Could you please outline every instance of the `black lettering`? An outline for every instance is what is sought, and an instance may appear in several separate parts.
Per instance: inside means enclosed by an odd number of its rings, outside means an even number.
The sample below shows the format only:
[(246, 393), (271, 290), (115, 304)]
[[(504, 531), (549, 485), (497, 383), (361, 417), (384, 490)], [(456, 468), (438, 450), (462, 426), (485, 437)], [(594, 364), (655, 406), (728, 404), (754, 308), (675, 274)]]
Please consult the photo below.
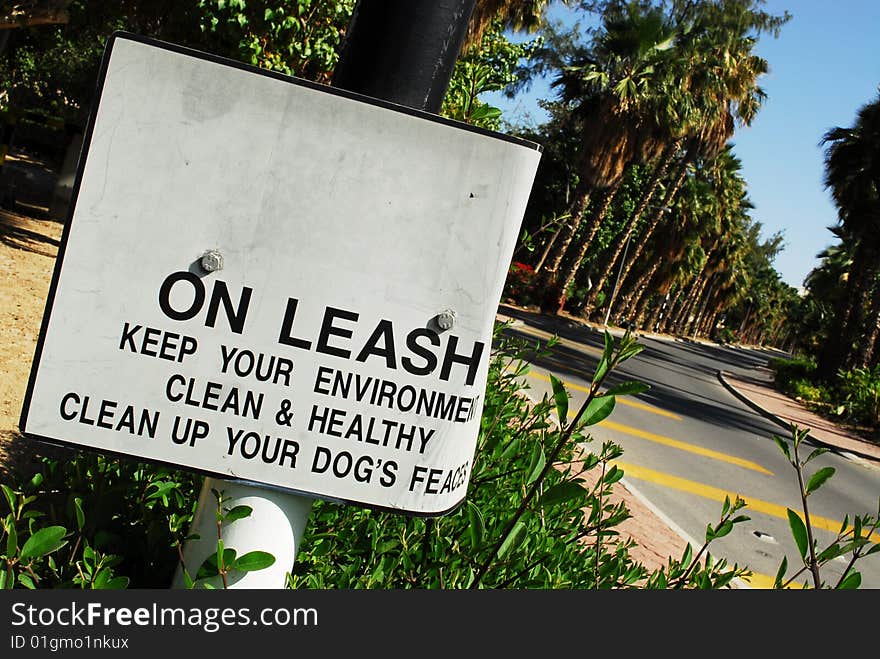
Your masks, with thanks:
[[(219, 400), (220, 392), (222, 389), (222, 385), (214, 382), (208, 382), (206, 385), (201, 407), (214, 411), (218, 410), (218, 407), (215, 401)], [(194, 400), (192, 404), (198, 405), (198, 402)], [(237, 388), (232, 390), (237, 393)], [(195, 380), (191, 380), (191, 384), (193, 384)]]
[(175, 360), (175, 356), (174, 351), (177, 347), (177, 340), (181, 337), (177, 333), (165, 332), (164, 334), (159, 353), (159, 358), (171, 361)]
[(217, 280), (214, 285), (206, 316), (206, 326), (214, 327), (220, 304), (222, 302), (230, 329), (237, 334), (242, 334), (252, 292), (250, 287), (244, 286), (238, 304), (238, 308), (234, 309), (228, 289), (225, 282)]
[(455, 363), (467, 365), (468, 369), (466, 380), (466, 385), (473, 385), (484, 347), (483, 342), (475, 342), (471, 356), (457, 354), (455, 351), (458, 343), (458, 337), (453, 335), (449, 337), (441, 369), (440, 380), (448, 381), (452, 365)]
[(332, 455), (330, 451), (322, 446), (315, 447), (316, 448), (311, 471), (315, 473), (324, 473), (330, 465)]
[(406, 371), (414, 375), (428, 375), (436, 369), (438, 361), (437, 357), (432, 351), (418, 343), (417, 339), (424, 337), (428, 339), (432, 345), (439, 346), (441, 342), (437, 333), (427, 328), (419, 328), (412, 331), (407, 335), (406, 344), (409, 351), (425, 360), (425, 366), (416, 366), (409, 357), (404, 356), (401, 360), (401, 364)]
[(161, 330), (153, 328), (145, 328), (141, 351), (142, 354), (153, 357), (157, 356), (157, 351), (149, 351), (149, 347), (158, 346), (158, 336), (161, 335)]
[(299, 444), (295, 441), (289, 439), (285, 439), (282, 449), (281, 456), (278, 462), (279, 466), (283, 466), (285, 458), (290, 458), (290, 468), (296, 468), (296, 460), (299, 449)]
[[(357, 356), (356, 361), (361, 362), (365, 362), (370, 355), (374, 355), (385, 358), (386, 367), (390, 369), (396, 369), (396, 358), (393, 333), (393, 326), (390, 320), (382, 319), (377, 325), (375, 329)], [(380, 340), (382, 344), (380, 348), (379, 344)]]
[[(194, 274), (187, 271), (181, 271), (170, 274), (162, 283), (159, 293), (159, 304), (162, 311), (169, 318), (180, 321), (192, 319), (201, 309), (204, 303), (206, 295), (204, 286), (200, 278)], [(179, 311), (173, 308), (170, 303), (170, 296), (171, 290), (176, 283), (182, 281), (188, 281), (193, 288), (193, 300), (189, 308)]]
[(333, 321), (338, 318), (354, 322), (358, 320), (360, 314), (344, 310), (331, 307), (327, 307), (324, 316), (317, 343), (316, 350), (318, 352), (349, 359), (352, 351), (328, 345), (328, 340), (330, 336), (338, 336), (343, 338), (350, 339), (353, 333), (352, 330), (339, 327), (334, 325)]
[(382, 475), (379, 481), (380, 484), (385, 487), (390, 487), (395, 483), (396, 479), (397, 463), (393, 461), (387, 461), (382, 466)]
[(186, 384), (186, 379), (181, 375), (175, 374), (169, 378), (166, 384), (166, 397), (169, 401), (174, 402), (180, 401), (183, 397), (183, 394), (172, 394), (172, 383)]
[(438, 485), (440, 481), (440, 477), (443, 472), (439, 469), (430, 469), (428, 480), (426, 484), (425, 491), (428, 494), (437, 494), (438, 492), (436, 485)]
[(132, 352), (138, 352), (138, 351), (134, 342), (134, 336), (143, 326), (137, 325), (131, 327), (129, 323), (126, 322), (123, 329), (122, 335), (120, 340), (119, 349), (123, 350), (127, 348)]
[(102, 400), (99, 409), (98, 417), (95, 424), (99, 427), (107, 429), (113, 429), (113, 425), (112, 422), (117, 404), (116, 402), (107, 400)]
[(59, 412), (62, 418), (69, 421), (75, 419), (77, 414), (75, 411), (71, 412), (67, 411), (67, 402), (72, 401), (76, 404), (80, 404), (80, 397), (75, 393), (71, 392), (66, 394), (61, 400)]
[(313, 391), (320, 394), (329, 395), (331, 390), (325, 388), (321, 388), (321, 385), (325, 385), (330, 383), (329, 374), (333, 372), (333, 369), (325, 366), (319, 366)]
[(298, 304), (298, 299), (294, 298), (288, 298), (280, 334), (278, 339), (279, 343), (308, 350), (311, 348), (311, 342), (307, 340), (298, 338), (291, 336), (291, 332)]
[(178, 357), (178, 362), (182, 362), (185, 356), (194, 354), (197, 348), (197, 341), (195, 338), (187, 336), (183, 336), (180, 353)]
[(427, 472), (427, 468), (419, 465), (416, 465), (413, 470), (409, 491), (413, 491), (417, 483), (424, 482), (423, 474)]

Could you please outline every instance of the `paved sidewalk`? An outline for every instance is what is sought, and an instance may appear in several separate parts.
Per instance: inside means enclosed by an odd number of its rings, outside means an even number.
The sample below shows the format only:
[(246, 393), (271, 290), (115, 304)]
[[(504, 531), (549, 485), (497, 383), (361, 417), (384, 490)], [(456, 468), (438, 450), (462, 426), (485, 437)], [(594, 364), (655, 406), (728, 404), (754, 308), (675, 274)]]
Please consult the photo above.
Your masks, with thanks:
[(880, 463), (880, 445), (868, 441), (809, 410), (805, 406), (775, 390), (772, 383), (772, 371), (765, 368), (758, 368), (749, 376), (738, 376), (722, 371), (718, 371), (718, 378), (726, 388), (738, 398), (761, 414), (777, 423), (789, 432), (780, 433), (780, 437), (791, 437), (791, 424), (796, 424), (800, 429), (809, 429), (809, 438), (815, 443), (839, 453), (849, 454)]

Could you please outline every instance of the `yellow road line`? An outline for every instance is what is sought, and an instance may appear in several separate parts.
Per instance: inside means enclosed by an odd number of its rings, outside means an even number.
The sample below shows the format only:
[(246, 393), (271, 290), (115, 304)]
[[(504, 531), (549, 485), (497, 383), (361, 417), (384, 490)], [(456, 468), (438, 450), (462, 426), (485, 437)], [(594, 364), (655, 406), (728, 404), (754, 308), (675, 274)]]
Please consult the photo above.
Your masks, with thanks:
[[(624, 471), (625, 475), (650, 482), (673, 489), (686, 492), (712, 500), (723, 502), (726, 496), (733, 500), (737, 495), (732, 492), (636, 465), (622, 462), (615, 462)], [(788, 520), (787, 510), (784, 506), (739, 494), (747, 503), (747, 507), (753, 511)], [(842, 522), (828, 518), (811, 514), (810, 518), (812, 527), (829, 531), (836, 534), (840, 530)], [(880, 534), (873, 532), (869, 538), (872, 542), (880, 542)]]
[(605, 350), (597, 348), (575, 341), (567, 339), (543, 330), (525, 326), (512, 326), (512, 330), (535, 336), (535, 337), (549, 340), (555, 336), (558, 340), (558, 345), (562, 345), (574, 348), (581, 352), (588, 353), (601, 356)]
[[(773, 589), (775, 578), (771, 576), (753, 572), (751, 575), (741, 577), (743, 581), (749, 584), (752, 588), (759, 589)], [(785, 587), (791, 589), (803, 589), (803, 584), (794, 582)]]
[(674, 448), (760, 472), (769, 475), (773, 475), (773, 473), (755, 462), (727, 454), (701, 447), (665, 436), (655, 434), (611, 421), (606, 419), (598, 424), (599, 426)]
[[(683, 417), (653, 406), (629, 400), (621, 397), (617, 397), (617, 403), (649, 412), (661, 416), (669, 418), (674, 420), (681, 421)], [(589, 393), (589, 388), (585, 387), (563, 380), (564, 386), (569, 389)], [(550, 377), (530, 370), (527, 376), (547, 382), (550, 382)]]

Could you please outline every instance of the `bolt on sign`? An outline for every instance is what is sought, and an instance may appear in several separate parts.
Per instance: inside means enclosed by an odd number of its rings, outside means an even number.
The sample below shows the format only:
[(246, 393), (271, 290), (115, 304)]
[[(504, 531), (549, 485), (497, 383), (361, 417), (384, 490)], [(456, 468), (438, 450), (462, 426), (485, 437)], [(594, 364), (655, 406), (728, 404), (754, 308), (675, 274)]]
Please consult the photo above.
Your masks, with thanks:
[(480, 425), (495, 314), (540, 155), (537, 145), (405, 108), (242, 65), (194, 51), (119, 32), (108, 44), (76, 183), (22, 413), (21, 431), (42, 439), (184, 467), (223, 478), (273, 486), (316, 497), (419, 515), (440, 515), (452, 510), (465, 499)]

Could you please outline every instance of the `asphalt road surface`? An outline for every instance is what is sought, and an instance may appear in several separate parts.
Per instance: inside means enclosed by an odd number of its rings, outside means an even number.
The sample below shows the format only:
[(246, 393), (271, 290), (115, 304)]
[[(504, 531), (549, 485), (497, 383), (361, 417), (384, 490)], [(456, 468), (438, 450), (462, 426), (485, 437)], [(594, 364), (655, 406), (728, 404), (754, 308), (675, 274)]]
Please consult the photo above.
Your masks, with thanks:
[[(774, 353), (687, 341), (639, 337), (645, 351), (623, 364), (606, 382), (607, 386), (633, 379), (649, 384), (650, 390), (636, 396), (619, 397), (612, 416), (589, 430), (598, 451), (605, 439), (619, 444), (624, 451), (619, 463), (628, 481), (698, 547), (703, 542), (707, 525), (718, 521), (725, 495), (743, 497), (750, 505), (742, 512), (751, 518), (709, 547), (711, 555), (748, 568), (754, 573), (750, 583), (757, 587), (770, 587), (783, 556), (787, 556), (789, 577), (802, 565), (789, 526), (786, 509), (802, 511), (796, 473), (771, 438), (786, 435), (785, 430), (744, 405), (721, 384), (717, 376), (720, 368), (733, 374), (746, 374), (763, 366)], [(551, 391), (549, 373), (563, 380), (571, 396), (572, 415), (584, 400), (604, 342), (601, 331), (503, 307), (501, 312), (519, 319), (506, 332), (532, 342), (559, 334), (560, 342), (549, 356), (535, 359), (524, 384), (535, 399)], [(826, 453), (808, 464), (806, 477), (823, 466), (835, 467), (835, 475), (807, 499), (820, 550), (829, 544), (845, 517), (868, 513), (877, 516), (880, 493), (880, 466), (852, 456)], [(880, 553), (861, 560), (856, 566), (862, 577), (861, 588), (880, 588)], [(834, 559), (822, 574), (827, 583), (835, 584), (845, 569), (849, 556)], [(803, 583), (808, 577), (805, 573), (795, 583)], [(806, 445), (802, 457), (814, 448)]]

